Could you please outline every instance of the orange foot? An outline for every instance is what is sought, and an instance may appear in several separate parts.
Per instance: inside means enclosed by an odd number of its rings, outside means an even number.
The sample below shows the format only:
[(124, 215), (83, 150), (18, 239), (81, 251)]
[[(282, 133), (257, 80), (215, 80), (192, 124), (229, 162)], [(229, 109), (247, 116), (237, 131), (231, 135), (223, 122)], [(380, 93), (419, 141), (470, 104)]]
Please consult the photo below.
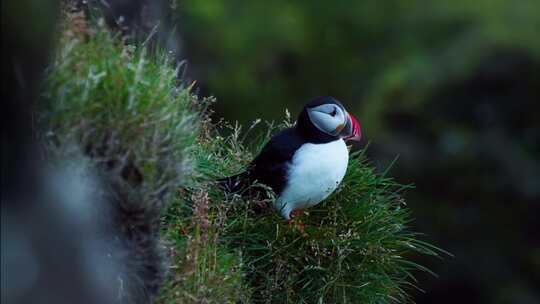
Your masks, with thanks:
[(290, 217), (291, 219), (295, 217), (300, 215), (302, 212), (302, 210), (300, 209), (296, 209), (294, 210), (290, 213)]
[(302, 220), (296, 221), (294, 221), (294, 218), (302, 213), (303, 212), (299, 209), (295, 209), (297, 210), (293, 210), (290, 214), (290, 219), (288, 222), (288, 223), (290, 226), (295, 225), (295, 229), (296, 228), (303, 234), (305, 234), (304, 230), (305, 226), (305, 225)]

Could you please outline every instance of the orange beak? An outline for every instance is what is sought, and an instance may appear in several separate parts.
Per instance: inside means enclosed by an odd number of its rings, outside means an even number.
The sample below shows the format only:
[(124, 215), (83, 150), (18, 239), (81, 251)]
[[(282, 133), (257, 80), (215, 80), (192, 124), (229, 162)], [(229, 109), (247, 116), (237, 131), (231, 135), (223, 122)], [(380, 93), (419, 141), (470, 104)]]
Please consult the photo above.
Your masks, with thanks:
[(359, 124), (355, 117), (350, 114), (348, 114), (348, 120), (345, 127), (342, 131), (342, 138), (345, 140), (349, 140), (360, 141), (361, 139), (361, 129)]

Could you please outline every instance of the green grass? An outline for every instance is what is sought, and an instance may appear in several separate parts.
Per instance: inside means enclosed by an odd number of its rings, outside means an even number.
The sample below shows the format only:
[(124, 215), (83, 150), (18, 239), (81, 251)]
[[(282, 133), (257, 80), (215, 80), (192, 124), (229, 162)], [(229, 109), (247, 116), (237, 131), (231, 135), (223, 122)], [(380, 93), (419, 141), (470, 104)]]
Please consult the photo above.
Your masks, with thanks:
[(430, 271), (408, 259), (413, 254), (439, 255), (442, 251), (420, 240), (418, 235), (407, 228), (411, 218), (402, 195), (409, 187), (398, 184), (386, 175), (377, 174), (362, 151), (353, 153), (345, 179), (336, 192), (324, 202), (306, 211), (290, 225), (268, 207), (272, 203), (254, 198), (247, 200), (223, 193), (213, 182), (216, 178), (235, 173), (244, 168), (274, 132), (291, 124), (290, 117), (277, 126), (267, 125), (268, 133), (246, 140), (253, 135), (222, 122), (212, 123), (205, 109), (211, 101), (194, 96), (177, 78), (177, 70), (170, 59), (158, 50), (151, 51), (140, 45), (127, 45), (101, 27), (74, 27), (68, 23), (65, 28), (55, 60), (49, 71), (44, 91), (44, 109), (49, 150), (75, 141), (85, 153), (107, 168), (122, 162), (127, 178), (141, 186), (134, 194), (143, 196), (146, 203), (169, 206), (161, 218), (161, 233), (168, 242), (171, 261), (168, 278), (158, 299), (158, 303), (385, 303), (409, 301), (408, 291), (414, 287), (415, 271)]
[(159, 201), (162, 194), (168, 195), (185, 182), (184, 177), (194, 175), (193, 162), (189, 159), (190, 151), (195, 145), (199, 130), (201, 111), (207, 103), (191, 94), (189, 88), (181, 86), (177, 76), (178, 70), (168, 56), (158, 50), (150, 51), (141, 45), (125, 45), (120, 38), (108, 32), (103, 26), (82, 24), (77, 15), (64, 24), (56, 56), (47, 76), (43, 96), (41, 121), (46, 122), (45, 130), (49, 130), (48, 139), (61, 147), (70, 142), (79, 144), (84, 153), (109, 166), (132, 164), (127, 167), (136, 168), (136, 172), (125, 172), (135, 179), (143, 179), (144, 195), (148, 196), (147, 201)]
[[(198, 267), (188, 266), (189, 261), (181, 258), (177, 281), (199, 280), (199, 284), (169, 285), (164, 294), (170, 295), (177, 291), (186, 292), (191, 297), (163, 298), (163, 303), (173, 303), (172, 299), (189, 302), (189, 298), (218, 303), (227, 299), (229, 303), (241, 298), (244, 302), (293, 303), (388, 303), (409, 301), (408, 290), (415, 288), (414, 271), (430, 271), (409, 260), (410, 255), (418, 253), (437, 256), (443, 251), (418, 239), (418, 235), (407, 229), (411, 218), (402, 195), (409, 186), (400, 185), (384, 175), (376, 174), (362, 151), (353, 153), (345, 179), (337, 191), (326, 201), (304, 212), (292, 225), (286, 222), (271, 209), (259, 206), (269, 206), (268, 202), (229, 197), (208, 180), (236, 172), (247, 164), (254, 154), (249, 151), (236, 128), (229, 137), (220, 137), (216, 131), (206, 132), (194, 154), (199, 172), (206, 176), (180, 192), (181, 201), (167, 212), (165, 235), (181, 247), (188, 242), (194, 247), (193, 240), (204, 239), (206, 243), (197, 249), (211, 260), (198, 261)], [(200, 294), (201, 286), (213, 286), (206, 281), (208, 273), (221, 278), (229, 278), (228, 283), (215, 285), (215, 294)], [(219, 267), (214, 263), (224, 257), (228, 262)], [(184, 266), (196, 270), (186, 275)], [(216, 130), (215, 126), (205, 126), (206, 130)], [(193, 218), (204, 218), (203, 225)], [(227, 290), (235, 291), (226, 298)], [(263, 147), (259, 143), (253, 151)], [(300, 222), (304, 222), (305, 228), (301, 229)], [(201, 194), (206, 198), (201, 203)]]

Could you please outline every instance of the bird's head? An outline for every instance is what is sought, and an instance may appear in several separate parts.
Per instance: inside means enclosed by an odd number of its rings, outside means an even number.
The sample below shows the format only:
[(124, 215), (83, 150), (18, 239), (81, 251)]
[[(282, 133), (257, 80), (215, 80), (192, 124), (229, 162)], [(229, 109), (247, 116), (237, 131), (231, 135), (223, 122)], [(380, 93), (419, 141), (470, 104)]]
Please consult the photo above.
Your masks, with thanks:
[(361, 138), (361, 129), (357, 120), (350, 114), (349, 114), (341, 103), (332, 97), (326, 96), (316, 98), (305, 106), (298, 119), (298, 127), (313, 140), (318, 141), (328, 141), (341, 138), (345, 140), (354, 140), (359, 141)]

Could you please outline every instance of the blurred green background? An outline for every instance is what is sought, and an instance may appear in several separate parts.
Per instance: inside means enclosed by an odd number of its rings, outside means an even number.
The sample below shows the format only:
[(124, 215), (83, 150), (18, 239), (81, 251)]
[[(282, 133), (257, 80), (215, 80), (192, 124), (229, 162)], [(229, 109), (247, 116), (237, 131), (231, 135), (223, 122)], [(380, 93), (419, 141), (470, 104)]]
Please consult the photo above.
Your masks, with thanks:
[(427, 275), (420, 275), (418, 284), (426, 292), (417, 292), (416, 302), (424, 303), (540, 303), (540, 0), (507, 1), (497, 0), (463, 1), (236, 1), (206, 0), (173, 2), (175, 20), (181, 43), (179, 56), (189, 62), (188, 77), (197, 81), (200, 94), (217, 96), (216, 116), (246, 124), (258, 118), (281, 121), (286, 107), (295, 115), (308, 100), (317, 95), (331, 95), (341, 100), (363, 125), (364, 145), (369, 144), (368, 154), (382, 171), (396, 156), (400, 157), (390, 172), (398, 181), (417, 185), (407, 194), (408, 204), (417, 220), (411, 225), (427, 234), (426, 238), (456, 255), (443, 261), (418, 261), (431, 267), (440, 277), (436, 279)]

